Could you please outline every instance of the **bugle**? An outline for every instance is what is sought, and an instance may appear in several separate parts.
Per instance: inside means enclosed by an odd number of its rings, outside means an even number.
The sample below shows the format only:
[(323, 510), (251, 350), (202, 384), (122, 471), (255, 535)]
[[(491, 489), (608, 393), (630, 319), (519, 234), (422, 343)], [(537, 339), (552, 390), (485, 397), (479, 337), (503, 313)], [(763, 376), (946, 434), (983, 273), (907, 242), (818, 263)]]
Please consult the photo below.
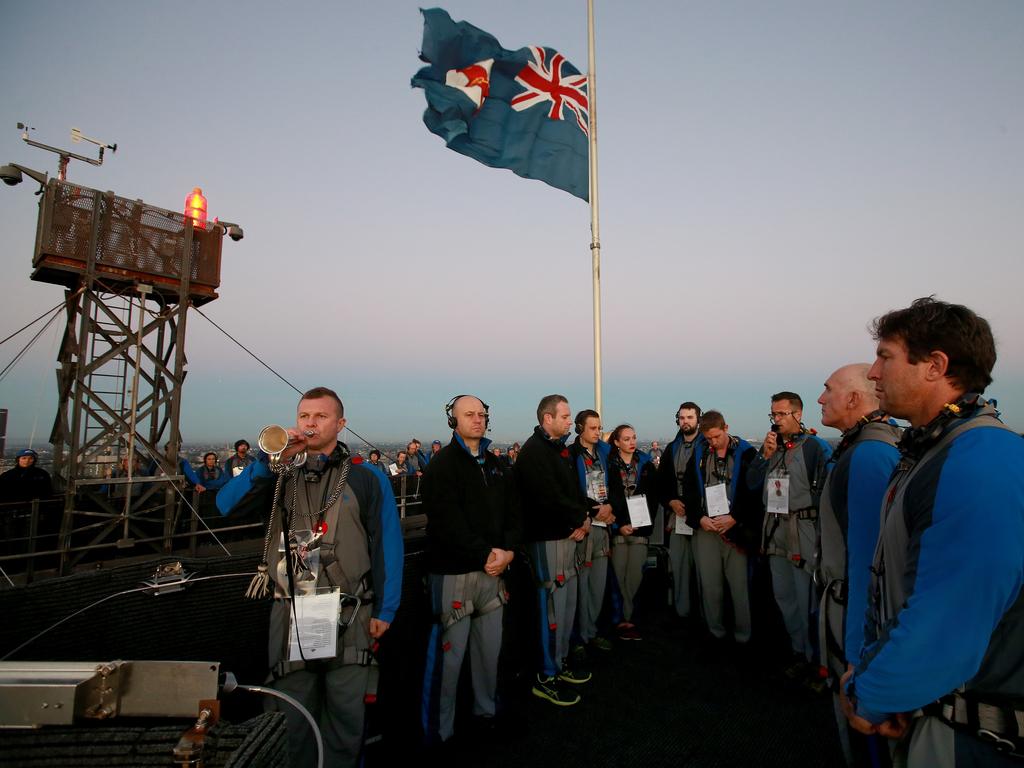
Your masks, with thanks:
[[(292, 442), (291, 437), (286, 429), (279, 425), (269, 425), (262, 429), (257, 440), (259, 449), (268, 455), (270, 463), (270, 468), (274, 471), (284, 471), (289, 467), (300, 467), (306, 462), (307, 452), (303, 450), (296, 454), (288, 465), (283, 467), (281, 461), (282, 454)], [(304, 433), (307, 438), (312, 436), (316, 433), (311, 430)]]

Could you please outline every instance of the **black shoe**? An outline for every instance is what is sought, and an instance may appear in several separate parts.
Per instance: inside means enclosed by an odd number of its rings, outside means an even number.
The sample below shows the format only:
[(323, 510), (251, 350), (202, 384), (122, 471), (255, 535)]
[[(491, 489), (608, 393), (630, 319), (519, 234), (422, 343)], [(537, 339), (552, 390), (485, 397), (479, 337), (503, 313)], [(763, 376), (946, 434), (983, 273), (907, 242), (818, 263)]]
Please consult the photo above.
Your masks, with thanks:
[(538, 674), (532, 688), (533, 695), (546, 700), (557, 706), (571, 706), (580, 702), (581, 698), (578, 694), (562, 687), (555, 676), (545, 676)]
[(564, 665), (558, 675), (558, 680), (572, 684), (582, 684), (590, 681), (592, 677), (591, 672), (581, 669), (571, 669)]

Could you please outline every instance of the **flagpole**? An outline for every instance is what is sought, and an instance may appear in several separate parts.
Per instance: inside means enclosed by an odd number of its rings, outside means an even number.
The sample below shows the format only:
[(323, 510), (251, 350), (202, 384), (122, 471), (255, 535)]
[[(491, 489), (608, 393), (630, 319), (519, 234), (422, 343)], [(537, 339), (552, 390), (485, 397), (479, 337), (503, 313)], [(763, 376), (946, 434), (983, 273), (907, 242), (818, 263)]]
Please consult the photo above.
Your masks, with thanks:
[(587, 0), (588, 16), (588, 129), (589, 151), (589, 196), (591, 212), (591, 238), (593, 298), (594, 350), (594, 389), (595, 411), (602, 414), (601, 316), (599, 211), (598, 192), (596, 76), (593, 4), (593, 0)]

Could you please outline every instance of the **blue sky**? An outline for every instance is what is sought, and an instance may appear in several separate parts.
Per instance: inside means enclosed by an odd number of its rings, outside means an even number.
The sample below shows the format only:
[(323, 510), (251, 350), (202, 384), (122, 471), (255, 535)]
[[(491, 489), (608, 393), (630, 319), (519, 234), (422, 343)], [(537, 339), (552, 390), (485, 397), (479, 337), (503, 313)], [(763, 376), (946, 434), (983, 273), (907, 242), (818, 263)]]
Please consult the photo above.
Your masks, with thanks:
[[(649, 2), (630, 4), (596, 1), (604, 348), (604, 423), (632, 422), (643, 440), (672, 435), (674, 409), (684, 398), (723, 410), (735, 433), (759, 439), (767, 429), (768, 395), (789, 388), (805, 396), (808, 425), (818, 426), (816, 399), (824, 379), (838, 365), (873, 357), (867, 326), (873, 317), (927, 294), (969, 305), (993, 323), (1000, 355), (991, 389), (1011, 426), (1024, 430), (1024, 346), (1020, 295), (1024, 159), (1024, 4), (1016, 2)], [(6, 47), (0, 53), (0, 160), (53, 172), (53, 157), (22, 144), (15, 123), (28, 120), (40, 141), (67, 147), (70, 126), (119, 146), (101, 169), (71, 164), (70, 180), (176, 210), (194, 185), (204, 188), (212, 215), (243, 224), (246, 240), (224, 245), (220, 298), (203, 310), (301, 388), (324, 383), (339, 389), (355, 430), (374, 440), (443, 437), (443, 405), (454, 393), (476, 392), (492, 406), (493, 436), (503, 441), (526, 437), (540, 396), (563, 391), (574, 410), (593, 404), (589, 210), (578, 198), (451, 152), (422, 126), (423, 95), (408, 85), (418, 66), (421, 19), (415, 2), (0, 2)], [(190, 315), (182, 431), (186, 441), (252, 439), (261, 425), (291, 420), (296, 396), (196, 314)], [(506, 48), (549, 44), (586, 69), (586, 2), (448, 2), (445, 10), (494, 34)], [(29, 281), (37, 202), (28, 185), (0, 189), (0, 338), (62, 300), (58, 287)], [(0, 405), (11, 411), (8, 437), (46, 440), (55, 410), (56, 332), (47, 334), (0, 385)], [(4, 366), (20, 347), (20, 339), (0, 346)]]

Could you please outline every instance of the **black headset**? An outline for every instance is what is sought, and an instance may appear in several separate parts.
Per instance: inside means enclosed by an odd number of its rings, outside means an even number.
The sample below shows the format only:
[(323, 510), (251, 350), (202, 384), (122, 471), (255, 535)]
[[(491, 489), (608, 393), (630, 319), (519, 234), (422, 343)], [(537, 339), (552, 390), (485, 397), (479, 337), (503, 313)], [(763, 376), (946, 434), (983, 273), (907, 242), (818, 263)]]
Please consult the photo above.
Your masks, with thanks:
[(687, 405), (686, 410), (695, 410), (698, 421), (699, 422), (701, 417), (703, 413), (702, 409), (698, 405), (695, 409), (689, 407), (686, 403), (682, 403), (676, 410), (674, 414), (674, 419), (677, 425), (680, 418), (679, 411), (683, 409), (685, 404)]
[[(449, 402), (445, 405), (445, 413), (448, 427), (454, 430), (457, 426), (457, 419), (454, 417), (453, 410), (455, 404), (460, 398), (468, 396), (477, 397), (474, 395), (460, 394), (451, 398)], [(485, 419), (485, 426), (489, 431), (489, 405), (478, 397), (484, 409)]]
[(586, 409), (576, 414), (574, 421), (574, 428), (575, 434), (580, 435), (582, 434), (585, 423), (588, 418), (597, 417), (600, 421), (600, 415), (594, 409)]
[(968, 393), (955, 403), (946, 403), (938, 415), (929, 423), (919, 427), (906, 429), (897, 447), (903, 455), (913, 459), (918, 459), (941, 438), (949, 424), (958, 419), (972, 416), (983, 407), (994, 403), (975, 393)]
[(884, 422), (888, 419), (888, 415), (883, 409), (876, 409), (864, 415), (858, 419), (854, 426), (844, 432), (839, 442), (834, 449), (827, 464), (835, 466), (842, 455), (856, 440), (860, 433), (867, 424), (874, 422)]

